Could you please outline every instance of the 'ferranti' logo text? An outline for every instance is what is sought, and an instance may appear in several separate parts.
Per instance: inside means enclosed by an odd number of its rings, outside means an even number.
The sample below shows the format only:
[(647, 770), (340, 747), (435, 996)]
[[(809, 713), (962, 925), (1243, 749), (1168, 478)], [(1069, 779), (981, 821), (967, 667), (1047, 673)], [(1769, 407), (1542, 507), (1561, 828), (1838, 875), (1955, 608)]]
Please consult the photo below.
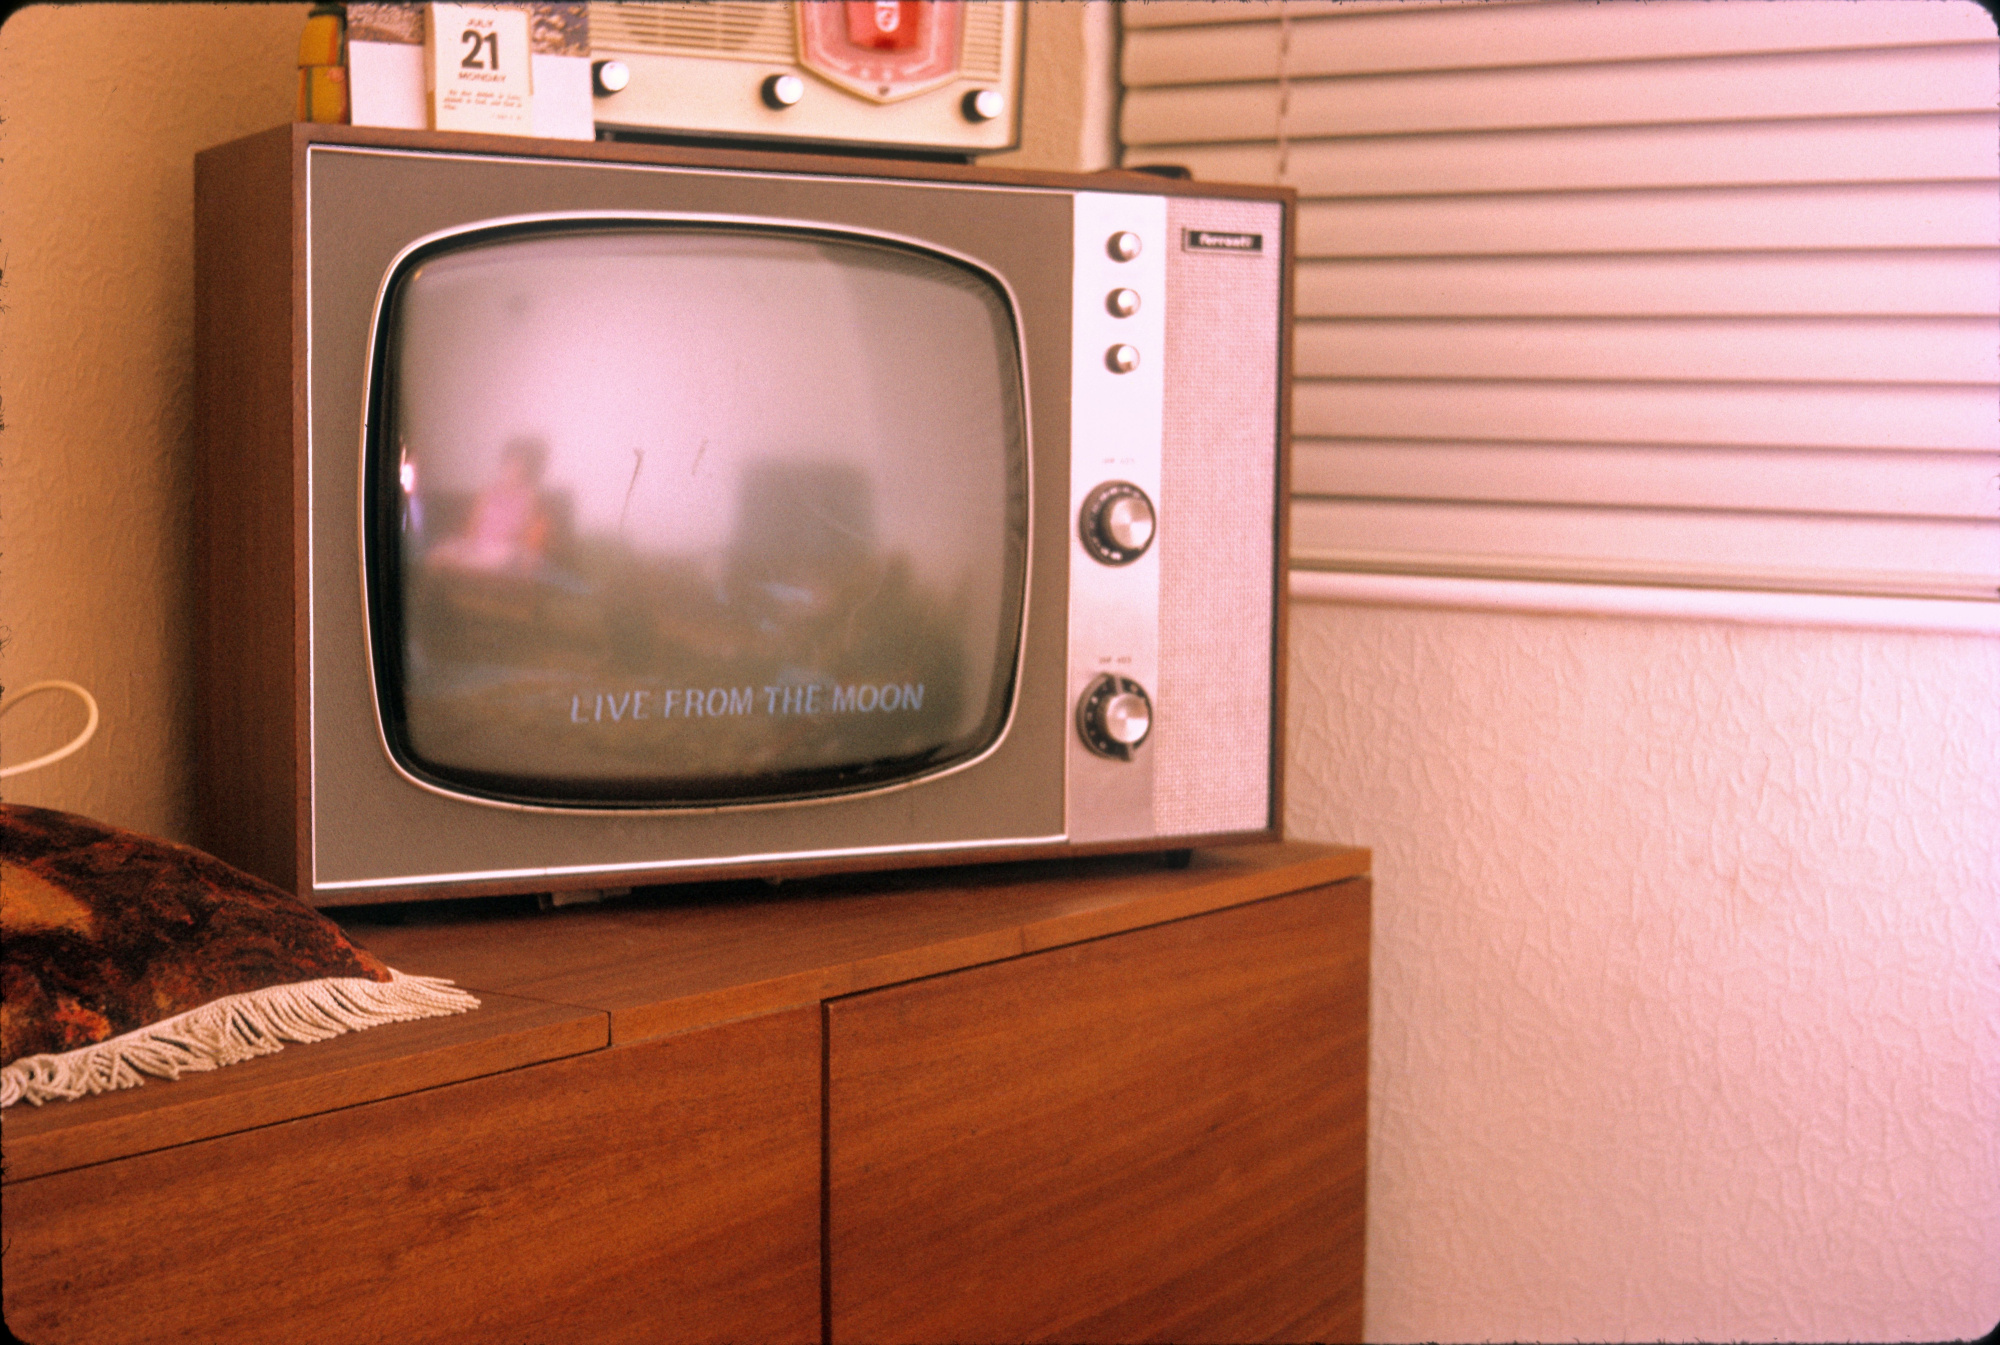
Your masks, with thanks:
[(1189, 228), (1183, 231), (1183, 250), (1220, 251), (1255, 254), (1260, 254), (1262, 250), (1262, 234), (1253, 233), (1224, 232)]

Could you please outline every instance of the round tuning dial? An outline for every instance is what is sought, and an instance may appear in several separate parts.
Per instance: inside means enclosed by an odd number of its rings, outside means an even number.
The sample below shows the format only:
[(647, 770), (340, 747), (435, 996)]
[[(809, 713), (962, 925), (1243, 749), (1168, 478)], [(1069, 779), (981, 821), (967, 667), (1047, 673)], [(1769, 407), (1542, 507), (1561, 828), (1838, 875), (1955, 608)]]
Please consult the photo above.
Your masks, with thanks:
[(1100, 485), (1087, 496), (1079, 515), (1079, 532), (1083, 544), (1094, 558), (1108, 565), (1124, 565), (1135, 561), (1149, 549), (1156, 532), (1156, 518), (1152, 503), (1143, 490), (1130, 482), (1112, 481)]
[(1005, 97), (996, 89), (982, 89), (967, 93), (961, 101), (961, 111), (966, 120), (976, 124), (996, 120), (1006, 109)]
[(1149, 734), (1153, 715), (1150, 699), (1142, 686), (1129, 678), (1106, 674), (1096, 679), (1086, 690), (1078, 704), (1077, 723), (1080, 736), (1091, 751), (1107, 758), (1129, 761)]
[(805, 95), (805, 84), (801, 78), (792, 74), (784, 73), (769, 75), (760, 86), (760, 95), (765, 105), (773, 110), (782, 111), (797, 105)]
[(625, 89), (630, 84), (630, 69), (625, 63), (615, 60), (599, 60), (592, 65), (593, 92), (600, 97), (611, 96)]

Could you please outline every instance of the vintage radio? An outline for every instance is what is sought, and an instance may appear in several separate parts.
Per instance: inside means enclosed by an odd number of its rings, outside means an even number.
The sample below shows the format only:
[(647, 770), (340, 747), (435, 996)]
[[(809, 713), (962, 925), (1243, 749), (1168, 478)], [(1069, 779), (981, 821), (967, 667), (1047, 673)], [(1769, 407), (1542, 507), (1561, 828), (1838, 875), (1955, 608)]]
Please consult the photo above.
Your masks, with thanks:
[(902, 147), (966, 155), (1004, 150), (1018, 143), (1024, 10), (1019, 0), (848, 0), (837, 3), (770, 3), (766, 0), (685, 0), (674, 3), (592, 3), (589, 9), (597, 124), (601, 131), (799, 141), (876, 148)]

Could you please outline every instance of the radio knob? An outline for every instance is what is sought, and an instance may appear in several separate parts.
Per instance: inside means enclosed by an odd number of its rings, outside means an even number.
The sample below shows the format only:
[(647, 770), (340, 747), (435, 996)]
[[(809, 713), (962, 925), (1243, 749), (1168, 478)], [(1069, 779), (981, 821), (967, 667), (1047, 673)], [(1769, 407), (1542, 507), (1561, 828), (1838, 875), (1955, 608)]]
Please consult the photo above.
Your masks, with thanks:
[(1128, 288), (1119, 288), (1113, 290), (1107, 295), (1106, 308), (1113, 316), (1124, 318), (1133, 316), (1140, 309), (1140, 296), (1135, 290)]
[(1136, 348), (1128, 344), (1119, 343), (1109, 348), (1106, 354), (1106, 365), (1113, 372), (1122, 374), (1132, 372), (1137, 369), (1140, 363), (1140, 355)]
[(1115, 481), (1101, 484), (1086, 497), (1079, 516), (1080, 538), (1092, 556), (1106, 565), (1123, 565), (1135, 561), (1148, 550), (1156, 532), (1156, 516), (1152, 503), (1143, 490), (1130, 482)]
[(769, 108), (780, 111), (793, 107), (801, 101), (805, 92), (804, 82), (796, 74), (772, 74), (761, 83), (760, 92), (762, 99)]
[(1005, 98), (999, 91), (992, 89), (982, 89), (967, 93), (961, 103), (962, 114), (969, 122), (980, 123), (995, 120), (1006, 110)]
[(1112, 259), (1121, 262), (1131, 261), (1139, 256), (1142, 249), (1142, 243), (1139, 235), (1130, 231), (1118, 231), (1111, 235), (1107, 242), (1107, 252)]
[(630, 84), (630, 69), (625, 63), (615, 60), (603, 60), (593, 63), (592, 70), (594, 92), (600, 97), (613, 95), (623, 90)]
[(1085, 692), (1078, 705), (1078, 729), (1085, 744), (1095, 754), (1113, 759), (1130, 761), (1151, 730), (1152, 704), (1143, 687), (1130, 679), (1106, 673), (1096, 679)]

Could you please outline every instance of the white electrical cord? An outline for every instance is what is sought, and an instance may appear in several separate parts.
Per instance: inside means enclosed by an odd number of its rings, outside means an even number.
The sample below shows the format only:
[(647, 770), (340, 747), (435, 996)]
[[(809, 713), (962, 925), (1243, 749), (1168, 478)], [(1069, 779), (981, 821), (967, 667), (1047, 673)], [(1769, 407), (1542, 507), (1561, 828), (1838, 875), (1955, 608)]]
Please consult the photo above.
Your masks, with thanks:
[(37, 693), (53, 690), (71, 691), (84, 702), (88, 712), (88, 720), (82, 731), (66, 745), (41, 757), (10, 767), (0, 768), (0, 779), (32, 771), (59, 761), (76, 752), (89, 742), (98, 728), (100, 717), (97, 702), (86, 688), (73, 682), (57, 679), (38, 682), (25, 687), (0, 701), (0, 717), (4, 715), (20, 702)]

